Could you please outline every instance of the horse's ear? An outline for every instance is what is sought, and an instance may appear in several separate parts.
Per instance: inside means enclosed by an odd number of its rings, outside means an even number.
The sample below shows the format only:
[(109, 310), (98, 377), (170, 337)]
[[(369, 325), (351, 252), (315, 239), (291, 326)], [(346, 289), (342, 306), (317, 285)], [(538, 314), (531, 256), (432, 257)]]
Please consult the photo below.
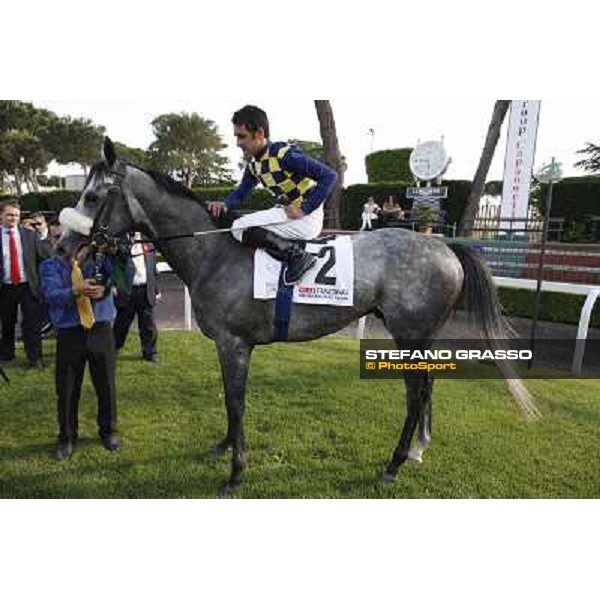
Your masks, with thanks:
[(102, 151), (102, 157), (104, 161), (108, 164), (108, 166), (112, 168), (117, 159), (116, 154), (115, 148), (113, 143), (109, 137), (105, 137), (103, 146)]

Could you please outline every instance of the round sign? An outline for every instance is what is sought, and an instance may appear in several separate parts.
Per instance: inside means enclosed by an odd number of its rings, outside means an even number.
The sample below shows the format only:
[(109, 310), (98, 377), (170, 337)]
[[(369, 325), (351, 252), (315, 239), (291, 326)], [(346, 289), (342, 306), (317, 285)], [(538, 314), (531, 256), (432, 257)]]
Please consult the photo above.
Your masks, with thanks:
[(427, 181), (435, 179), (444, 173), (448, 164), (448, 157), (442, 142), (438, 141), (429, 141), (418, 145), (411, 154), (409, 161), (409, 165), (412, 173), (419, 179)]

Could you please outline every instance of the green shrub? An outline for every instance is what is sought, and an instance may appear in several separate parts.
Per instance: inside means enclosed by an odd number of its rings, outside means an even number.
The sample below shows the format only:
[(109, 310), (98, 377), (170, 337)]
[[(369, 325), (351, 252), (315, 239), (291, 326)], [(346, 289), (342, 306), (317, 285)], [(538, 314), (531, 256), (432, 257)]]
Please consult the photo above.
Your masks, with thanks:
[[(75, 206), (81, 195), (80, 191), (60, 190), (50, 191), (28, 193), (18, 198), (23, 212), (32, 212), (41, 211), (58, 213), (62, 208)], [(5, 196), (0, 198), (0, 202), (4, 199), (15, 199), (15, 196)]]
[[(274, 203), (274, 198), (264, 189), (260, 188), (254, 190), (250, 197), (243, 202), (239, 207), (243, 210), (259, 210), (271, 208)], [(202, 202), (221, 201), (225, 199), (235, 188), (234, 186), (221, 186), (217, 187), (207, 186), (200, 186), (192, 188), (194, 192)]]
[[(585, 301), (585, 297), (576, 295), (553, 292), (542, 292), (540, 319), (557, 323), (578, 324), (582, 307)], [(504, 288), (499, 288), (499, 297), (507, 315), (532, 318), (534, 312), (535, 302), (535, 292), (528, 290), (523, 290)], [(600, 326), (600, 303), (597, 302), (592, 313), (590, 325), (595, 328)]]
[[(553, 192), (551, 218), (565, 218), (566, 222), (580, 221), (587, 215), (595, 215), (600, 216), (600, 176), (578, 177), (566, 178), (553, 186)], [(548, 189), (547, 185), (543, 184), (538, 186), (532, 200), (538, 205), (542, 214), (545, 214)]]
[(49, 192), (41, 198), (45, 201), (47, 207), (46, 210), (58, 213), (64, 208), (69, 207), (75, 207), (81, 196), (81, 191), (61, 190), (59, 191)]
[[(585, 301), (585, 297), (576, 295), (553, 292), (542, 292), (539, 320), (558, 323), (578, 325), (582, 307)], [(498, 291), (499, 299), (503, 309), (503, 313), (508, 317), (514, 317), (533, 318), (535, 306), (535, 291), (500, 287)], [(600, 302), (597, 302), (591, 315), (590, 327), (600, 327)], [(457, 306), (460, 310), (465, 308), (465, 300), (464, 295)]]
[(372, 153), (366, 156), (365, 161), (368, 178), (368, 183), (375, 183), (401, 181), (412, 182), (414, 178), (413, 177), (409, 167), (409, 159), (413, 148), (403, 148), (399, 149), (394, 149), (384, 150)]
[(420, 227), (430, 227), (439, 220), (439, 212), (435, 206), (429, 203), (423, 202), (414, 207), (411, 213), (411, 219), (417, 221)]
[[(591, 221), (589, 217), (600, 217), (600, 176), (595, 175), (591, 176), (566, 178), (553, 186), (553, 193), (551, 217), (564, 219), (564, 233), (561, 241), (576, 243), (595, 243), (599, 241), (600, 232), (597, 224)], [(531, 198), (532, 204), (536, 206), (542, 215), (545, 214), (548, 190), (548, 186), (544, 184), (537, 184), (532, 190)]]

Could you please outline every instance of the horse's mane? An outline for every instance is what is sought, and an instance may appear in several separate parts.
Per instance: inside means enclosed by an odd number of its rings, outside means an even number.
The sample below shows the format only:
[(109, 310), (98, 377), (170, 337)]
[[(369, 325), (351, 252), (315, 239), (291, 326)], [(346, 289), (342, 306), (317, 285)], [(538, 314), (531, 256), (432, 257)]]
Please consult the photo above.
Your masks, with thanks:
[[(143, 172), (152, 178), (155, 183), (166, 191), (173, 194), (195, 201), (206, 210), (206, 203), (199, 198), (193, 191), (167, 174), (158, 171), (148, 167), (143, 167), (126, 159), (119, 159), (126, 165)], [(102, 161), (93, 166), (89, 174), (85, 184), (84, 189), (95, 174), (99, 172), (106, 173), (110, 172), (110, 169), (106, 163)]]
[(190, 189), (170, 176), (166, 174), (150, 168), (142, 167), (129, 161), (127, 164), (147, 174), (153, 179), (155, 183), (170, 193), (184, 197), (195, 201), (205, 208), (205, 203)]

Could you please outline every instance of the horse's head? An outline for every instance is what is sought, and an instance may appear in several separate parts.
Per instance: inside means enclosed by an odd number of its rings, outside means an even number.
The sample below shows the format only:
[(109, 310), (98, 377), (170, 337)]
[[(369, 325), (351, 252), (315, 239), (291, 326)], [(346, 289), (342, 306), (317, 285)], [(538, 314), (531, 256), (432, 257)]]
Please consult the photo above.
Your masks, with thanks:
[(126, 177), (126, 162), (117, 159), (113, 143), (109, 138), (105, 138), (102, 153), (102, 160), (92, 168), (79, 201), (74, 209), (66, 209), (61, 212), (60, 219), (67, 232), (59, 242), (58, 250), (72, 257), (79, 247), (89, 242), (99, 248), (116, 244), (118, 240), (134, 230), (136, 225), (129, 204), (124, 187), (124, 181)]

